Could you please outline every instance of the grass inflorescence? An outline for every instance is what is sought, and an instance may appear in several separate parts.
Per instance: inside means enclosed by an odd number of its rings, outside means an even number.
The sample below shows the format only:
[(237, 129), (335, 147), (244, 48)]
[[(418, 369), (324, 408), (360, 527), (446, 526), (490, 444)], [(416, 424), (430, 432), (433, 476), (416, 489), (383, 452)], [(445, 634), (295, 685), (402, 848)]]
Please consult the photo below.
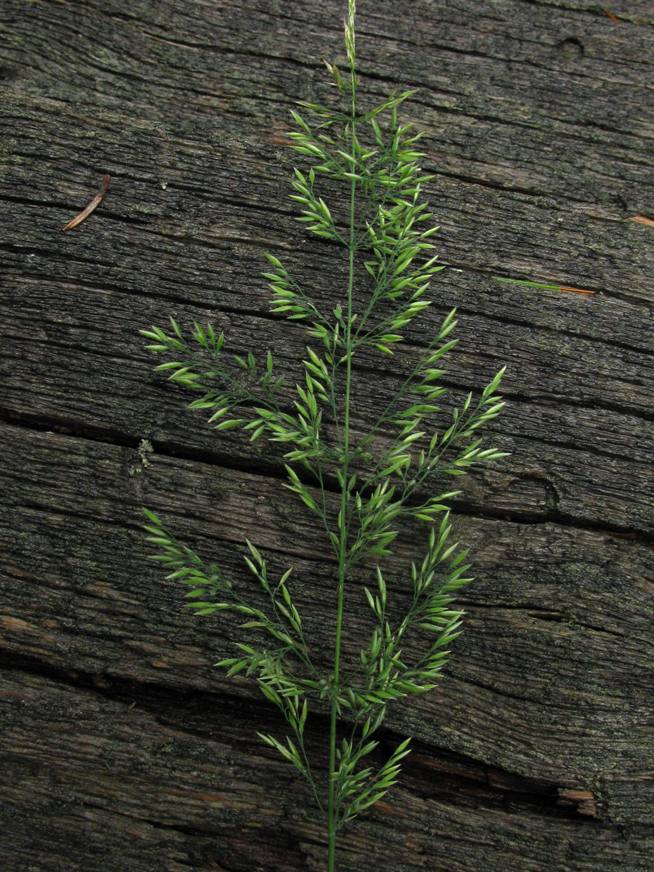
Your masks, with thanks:
[[(454, 310), (445, 317), (428, 346), (362, 435), (352, 432), (353, 362), (358, 353), (391, 355), (399, 349), (409, 325), (430, 305), (427, 295), (431, 280), (443, 268), (434, 253), (432, 215), (421, 194), (430, 177), (420, 169), (419, 135), (398, 119), (398, 110), (413, 92), (397, 93), (368, 110), (359, 106), (355, 43), (355, 0), (350, 0), (345, 28), (346, 70), (327, 64), (339, 96), (335, 106), (304, 102), (292, 115), (295, 128), (289, 138), (306, 165), (293, 171), (291, 198), (300, 208), (299, 220), (308, 232), (328, 241), (346, 270), (343, 299), (327, 314), (323, 300), (315, 300), (275, 254), (266, 254), (272, 312), (305, 326), (309, 341), (292, 402), (272, 354), (230, 354), (223, 333), (198, 322), (187, 333), (171, 318), (170, 327), (143, 330), (150, 351), (167, 359), (156, 368), (176, 384), (197, 393), (189, 408), (203, 411), (216, 430), (242, 429), (252, 441), (266, 439), (283, 447), (288, 486), (319, 525), (336, 568), (333, 655), (328, 669), (322, 668), (294, 599), (290, 569), (273, 580), (266, 557), (253, 542), (246, 541), (245, 565), (259, 589), (259, 600), (238, 589), (219, 566), (208, 563), (174, 536), (157, 515), (146, 509), (148, 538), (170, 579), (186, 585), (187, 606), (202, 618), (231, 613), (249, 635), (220, 666), (229, 674), (250, 676), (287, 721), (288, 735), (259, 734), (262, 741), (294, 766), (306, 781), (326, 819), (329, 872), (335, 871), (338, 830), (376, 803), (397, 780), (410, 740), (402, 741), (385, 761), (373, 763), (379, 743), (376, 737), (391, 703), (431, 690), (442, 675), (452, 643), (461, 630), (462, 612), (453, 603), (458, 590), (470, 580), (466, 551), (451, 541), (449, 506), (458, 491), (442, 490), (442, 480), (506, 455), (481, 443), (480, 431), (504, 407), (498, 392), (503, 370), (476, 396), (472, 392), (448, 415), (443, 410), (443, 360), (456, 347)], [(369, 572), (370, 581), (353, 607), (369, 609), (372, 625), (352, 677), (343, 671), (343, 638), (347, 631), (345, 595), (354, 570)], [(408, 522), (425, 527), (425, 552), (408, 569), (409, 596), (399, 600), (403, 609), (389, 608), (393, 585), (387, 566), (400, 525)], [(321, 761), (311, 761), (304, 742), (310, 710), (329, 707), (326, 784), (317, 774)], [(410, 634), (422, 640), (419, 655), (406, 643)], [(334, 488), (338, 491), (336, 511), (326, 509)], [(328, 196), (340, 186), (344, 194), (338, 203)], [(346, 723), (345, 739), (338, 740), (339, 728)]]

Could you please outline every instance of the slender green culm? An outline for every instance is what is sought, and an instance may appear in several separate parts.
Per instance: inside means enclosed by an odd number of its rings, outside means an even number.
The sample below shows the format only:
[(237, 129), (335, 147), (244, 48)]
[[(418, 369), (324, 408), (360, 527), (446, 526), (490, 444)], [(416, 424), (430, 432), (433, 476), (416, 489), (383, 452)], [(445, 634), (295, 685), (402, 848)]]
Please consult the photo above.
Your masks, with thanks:
[[(154, 512), (146, 509), (148, 538), (170, 579), (185, 584), (187, 604), (199, 617), (234, 612), (251, 636), (216, 666), (256, 679), (264, 696), (279, 709), (288, 726), (288, 736), (260, 735), (261, 740), (299, 770), (326, 821), (327, 869), (336, 872), (337, 833), (358, 815), (375, 804), (397, 780), (410, 740), (402, 741), (384, 762), (379, 756), (379, 731), (391, 702), (432, 689), (444, 671), (452, 642), (461, 630), (462, 611), (452, 606), (457, 590), (470, 581), (466, 551), (451, 541), (450, 504), (459, 491), (445, 490), (442, 480), (507, 455), (492, 447), (482, 447), (479, 429), (498, 415), (504, 405), (497, 393), (503, 370), (478, 394), (470, 393), (450, 413), (443, 410), (442, 360), (454, 347), (455, 311), (449, 313), (415, 364), (404, 367), (396, 390), (375, 414), (359, 411), (356, 431), (352, 426), (356, 355), (364, 355), (369, 368), (375, 355), (393, 355), (404, 338), (405, 328), (430, 305), (425, 296), (432, 279), (442, 268), (433, 252), (431, 214), (420, 193), (430, 178), (419, 167), (418, 135), (398, 118), (398, 109), (413, 92), (396, 93), (372, 108), (359, 107), (355, 43), (355, 1), (350, 0), (345, 26), (346, 70), (326, 64), (338, 94), (333, 106), (302, 102), (293, 113), (292, 146), (309, 166), (293, 171), (291, 198), (300, 208), (299, 222), (325, 242), (325, 253), (339, 260), (345, 279), (340, 302), (313, 298), (274, 253), (266, 254), (273, 312), (292, 322), (304, 322), (309, 338), (299, 383), (292, 387), (278, 373), (273, 355), (237, 354), (225, 350), (223, 333), (196, 322), (188, 333), (170, 318), (170, 327), (142, 330), (151, 352), (169, 357), (156, 368), (175, 383), (198, 394), (189, 408), (204, 411), (215, 430), (243, 429), (253, 441), (263, 438), (282, 445), (288, 486), (325, 535), (325, 555), (334, 563), (335, 608), (332, 658), (325, 657), (323, 643), (313, 642), (292, 596), (289, 569), (273, 581), (266, 558), (255, 544), (246, 540), (245, 565), (262, 590), (242, 593), (219, 566), (206, 562), (188, 546), (179, 542)], [(389, 597), (388, 559), (401, 524), (422, 526), (426, 550), (394, 584), (396, 597)], [(343, 643), (348, 613), (370, 609), (370, 631), (354, 663), (344, 662)], [(310, 710), (329, 715), (329, 742), (324, 757), (306, 752), (305, 733)]]

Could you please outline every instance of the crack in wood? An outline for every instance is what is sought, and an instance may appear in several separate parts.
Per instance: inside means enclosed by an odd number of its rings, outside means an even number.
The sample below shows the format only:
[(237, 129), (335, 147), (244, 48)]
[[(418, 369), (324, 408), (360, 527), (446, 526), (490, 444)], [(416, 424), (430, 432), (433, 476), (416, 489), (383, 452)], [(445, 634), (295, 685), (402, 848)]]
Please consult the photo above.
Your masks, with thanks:
[[(558, 499), (551, 483), (545, 482), (546, 487), (551, 488), (555, 498), (547, 511), (540, 512), (497, 509), (476, 505), (466, 501), (454, 499), (452, 503), (452, 511), (461, 516), (508, 522), (523, 525), (551, 524), (596, 532), (607, 535), (626, 536), (643, 544), (654, 544), (654, 534), (623, 525), (582, 520), (557, 509)], [(0, 420), (17, 427), (40, 432), (50, 432), (98, 443), (131, 448), (138, 452), (144, 437), (132, 437), (123, 432), (81, 424), (75, 420), (68, 421), (14, 412), (0, 407)], [(285, 480), (284, 464), (269, 463), (260, 458), (239, 460), (232, 455), (199, 449), (163, 440), (148, 439), (154, 452), (159, 455), (187, 460), (247, 473)], [(337, 483), (325, 477), (324, 482), (328, 492), (338, 493)], [(300, 478), (306, 484), (314, 487), (316, 483), (300, 472)]]
[[(264, 728), (271, 723), (267, 703), (229, 693), (213, 694), (151, 683), (134, 682), (111, 674), (97, 674), (60, 669), (37, 658), (24, 655), (8, 655), (0, 651), (0, 667), (8, 672), (27, 673), (67, 685), (77, 691), (101, 696), (124, 705), (130, 710), (137, 708), (152, 715), (158, 723), (210, 743), (237, 742), (235, 732), (228, 727), (236, 720), (248, 720), (248, 732), (239, 741), (251, 753), (258, 745), (254, 736), (258, 726)], [(525, 777), (421, 741), (414, 741), (412, 755), (405, 767), (405, 788), (424, 798), (434, 798), (466, 805), (473, 801), (505, 808), (512, 805), (526, 813), (563, 816), (575, 819), (598, 817), (593, 793), (587, 790)], [(328, 714), (326, 710), (313, 716), (311, 745), (317, 745), (328, 733)], [(385, 754), (404, 737), (387, 728), (378, 733)], [(169, 826), (147, 817), (133, 816), (151, 825), (189, 833), (202, 832), (177, 825)], [(263, 748), (259, 753), (267, 755)]]

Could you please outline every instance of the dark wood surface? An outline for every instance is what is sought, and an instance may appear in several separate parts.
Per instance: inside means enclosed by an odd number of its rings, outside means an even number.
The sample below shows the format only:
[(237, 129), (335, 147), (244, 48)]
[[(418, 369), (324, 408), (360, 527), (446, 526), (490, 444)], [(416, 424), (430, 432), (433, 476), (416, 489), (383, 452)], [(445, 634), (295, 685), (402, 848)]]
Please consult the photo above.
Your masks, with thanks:
[[(334, 571), (318, 532), (285, 489), (279, 452), (211, 431), (184, 409), (183, 396), (157, 378), (136, 331), (167, 318), (211, 320), (225, 329), (233, 348), (274, 347), (291, 378), (305, 341), (302, 328), (271, 318), (261, 273), (264, 248), (298, 263), (326, 305), (341, 295), (329, 247), (301, 237), (286, 195), (292, 159), (283, 143), (292, 101), (326, 95), (321, 58), (341, 57), (342, 2), (89, 0), (6, 3), (0, 6), (0, 198), (4, 215), (0, 237), (0, 586), (0, 867), (5, 870), (294, 872), (325, 869), (324, 835), (302, 786), (254, 734), (280, 726), (252, 683), (227, 679), (210, 665), (233, 650), (234, 630), (223, 621), (193, 619), (145, 555), (138, 508), (148, 503), (189, 542), (239, 575), (245, 535), (260, 545), (275, 566), (295, 565), (297, 594), (318, 644), (330, 650)], [(467, 621), (441, 685), (432, 694), (391, 711), (383, 743), (414, 734), (417, 743), (399, 787), (343, 839), (340, 872), (469, 872), (480, 869), (646, 872), (654, 867), (653, 605), (652, 344), (653, 93), (654, 4), (614, 1), (606, 11), (589, 0), (360, 2), (359, 39), (363, 93), (371, 101), (397, 86), (420, 88), (404, 112), (424, 133), (442, 259), (451, 266), (433, 282), (434, 308), (415, 329), (404, 359), (359, 361), (354, 427), (361, 431), (448, 309), (459, 307), (461, 340), (446, 379), (454, 394), (480, 387), (505, 362), (507, 411), (493, 426), (494, 440), (513, 456), (468, 479), (456, 506), (459, 537), (472, 546), (476, 581), (460, 595)], [(64, 235), (62, 227), (98, 190), (103, 172), (113, 177), (105, 203), (79, 228)], [(350, 586), (347, 625), (353, 646), (366, 629), (360, 575)], [(495, 276), (543, 281), (595, 293), (545, 291), (498, 283)], [(327, 721), (319, 712), (311, 720), (311, 753), (324, 755)], [(403, 539), (393, 564), (398, 580), (415, 543)]]

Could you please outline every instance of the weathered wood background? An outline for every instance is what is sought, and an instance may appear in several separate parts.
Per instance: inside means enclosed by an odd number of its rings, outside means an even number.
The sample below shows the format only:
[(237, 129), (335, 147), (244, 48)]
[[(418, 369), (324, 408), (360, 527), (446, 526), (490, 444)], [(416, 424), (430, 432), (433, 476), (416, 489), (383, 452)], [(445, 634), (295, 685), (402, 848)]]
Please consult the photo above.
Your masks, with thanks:
[[(237, 347), (276, 345), (289, 372), (303, 345), (303, 329), (270, 317), (261, 272), (264, 247), (308, 264), (316, 294), (336, 300), (330, 247), (302, 239), (286, 196), (292, 157), (283, 144), (292, 101), (325, 94), (323, 58), (341, 57), (341, 0), (133, 0), (4, 0), (0, 8), (1, 381), (0, 636), (0, 867), (5, 870), (294, 872), (325, 869), (324, 836), (295, 777), (253, 734), (278, 723), (251, 683), (227, 681), (210, 664), (230, 651), (233, 635), (221, 621), (193, 619), (145, 555), (138, 507), (147, 502), (206, 554), (237, 568), (245, 534), (279, 564), (295, 564), (300, 602), (313, 611), (317, 638), (329, 643), (334, 573), (321, 541), (281, 483), (280, 455), (214, 433), (183, 409), (183, 396), (155, 377), (136, 330), (167, 318), (214, 320)], [(343, 841), (340, 870), (459, 872), (478, 870), (649, 870), (654, 868), (653, 612), (652, 535), (653, 516), (651, 283), (654, 195), (652, 170), (654, 5), (613, 0), (609, 11), (588, 0), (362, 1), (358, 25), (363, 88), (372, 99), (398, 86), (420, 88), (405, 113), (425, 133), (442, 257), (452, 267), (433, 284), (437, 304), (414, 335), (419, 347), (448, 308), (459, 306), (461, 343), (447, 379), (454, 392), (483, 383), (506, 361), (508, 410), (494, 427), (496, 443), (514, 452), (510, 459), (470, 479), (457, 508), (461, 536), (473, 545), (477, 581), (461, 595), (468, 622), (439, 690), (392, 714), (385, 737), (389, 744), (411, 732), (418, 739), (400, 786)], [(397, 369), (366, 364), (357, 373), (366, 390), (355, 414), (360, 428), (406, 364), (398, 358)], [(68, 236), (60, 228), (92, 197), (104, 172), (112, 175), (111, 189), (101, 209)], [(592, 296), (497, 284), (493, 276), (534, 279), (594, 291)], [(362, 629), (357, 586), (350, 592), (349, 630)], [(317, 716), (311, 724), (316, 755), (325, 746), (326, 722)]]

